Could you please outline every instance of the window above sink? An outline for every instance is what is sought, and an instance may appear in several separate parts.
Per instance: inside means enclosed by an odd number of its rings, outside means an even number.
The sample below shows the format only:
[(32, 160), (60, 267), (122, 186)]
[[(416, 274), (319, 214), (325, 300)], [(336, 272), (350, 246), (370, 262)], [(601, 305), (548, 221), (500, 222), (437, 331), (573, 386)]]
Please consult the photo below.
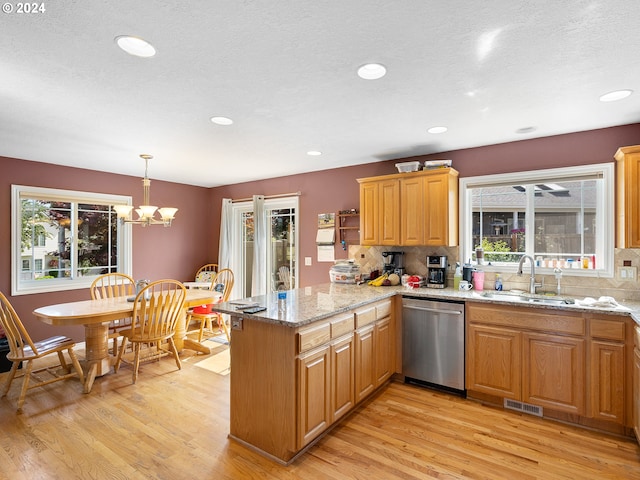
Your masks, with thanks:
[(567, 275), (613, 277), (614, 235), (614, 167), (612, 163), (465, 178), (460, 178), (460, 251), (462, 260), (477, 263), (476, 248), (482, 247), (482, 268), (488, 271), (515, 271), (519, 260), (525, 255), (535, 258), (535, 270), (541, 274), (552, 274), (555, 268), (560, 268)]

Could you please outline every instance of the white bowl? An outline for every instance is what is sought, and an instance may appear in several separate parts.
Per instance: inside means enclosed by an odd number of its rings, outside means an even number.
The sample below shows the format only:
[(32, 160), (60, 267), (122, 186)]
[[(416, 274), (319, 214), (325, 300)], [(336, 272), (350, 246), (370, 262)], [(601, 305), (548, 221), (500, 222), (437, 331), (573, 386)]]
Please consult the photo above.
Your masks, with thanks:
[(399, 173), (414, 172), (419, 170), (420, 166), (420, 162), (418, 161), (410, 161), (412, 162), (407, 162), (399, 163), (395, 164), (396, 168), (398, 169)]

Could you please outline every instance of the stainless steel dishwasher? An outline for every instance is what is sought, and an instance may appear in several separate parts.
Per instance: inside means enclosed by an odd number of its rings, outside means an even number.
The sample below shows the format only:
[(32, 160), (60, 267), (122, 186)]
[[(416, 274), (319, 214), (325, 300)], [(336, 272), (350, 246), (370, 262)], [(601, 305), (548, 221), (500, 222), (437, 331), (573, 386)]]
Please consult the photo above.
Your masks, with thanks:
[(406, 382), (432, 387), (465, 395), (465, 366), (464, 356), (465, 348), (464, 303), (444, 300), (434, 300), (417, 297), (402, 297), (402, 320), (403, 330), (402, 357), (403, 361), (402, 370)]

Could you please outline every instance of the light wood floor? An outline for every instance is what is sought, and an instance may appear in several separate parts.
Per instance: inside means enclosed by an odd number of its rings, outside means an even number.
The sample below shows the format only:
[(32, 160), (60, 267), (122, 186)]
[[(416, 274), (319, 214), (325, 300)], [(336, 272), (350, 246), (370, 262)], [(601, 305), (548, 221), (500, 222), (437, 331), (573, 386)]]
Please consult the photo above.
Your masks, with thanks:
[(0, 478), (13, 480), (54, 479), (268, 479), (507, 479), (640, 479), (640, 448), (633, 440), (607, 435), (522, 414), (487, 407), (449, 395), (394, 382), (360, 408), (289, 467), (281, 466), (227, 439), (229, 416), (229, 378), (195, 366), (204, 356), (190, 356), (184, 352), (182, 372), (177, 371), (171, 357), (141, 366), (138, 382), (132, 386), (130, 366), (123, 366), (119, 373), (97, 379), (92, 392), (84, 396), (76, 379), (29, 392), (22, 416), (14, 413), (20, 382), (13, 385), (8, 397), (0, 399)]

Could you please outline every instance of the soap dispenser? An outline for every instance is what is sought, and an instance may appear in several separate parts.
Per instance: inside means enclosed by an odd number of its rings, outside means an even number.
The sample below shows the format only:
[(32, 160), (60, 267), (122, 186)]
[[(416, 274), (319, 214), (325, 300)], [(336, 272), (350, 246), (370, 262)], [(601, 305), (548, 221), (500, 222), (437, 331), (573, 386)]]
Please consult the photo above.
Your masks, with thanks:
[(456, 267), (454, 275), (454, 290), (459, 290), (459, 287), (462, 276), (461, 268), (459, 263), (456, 263)]

